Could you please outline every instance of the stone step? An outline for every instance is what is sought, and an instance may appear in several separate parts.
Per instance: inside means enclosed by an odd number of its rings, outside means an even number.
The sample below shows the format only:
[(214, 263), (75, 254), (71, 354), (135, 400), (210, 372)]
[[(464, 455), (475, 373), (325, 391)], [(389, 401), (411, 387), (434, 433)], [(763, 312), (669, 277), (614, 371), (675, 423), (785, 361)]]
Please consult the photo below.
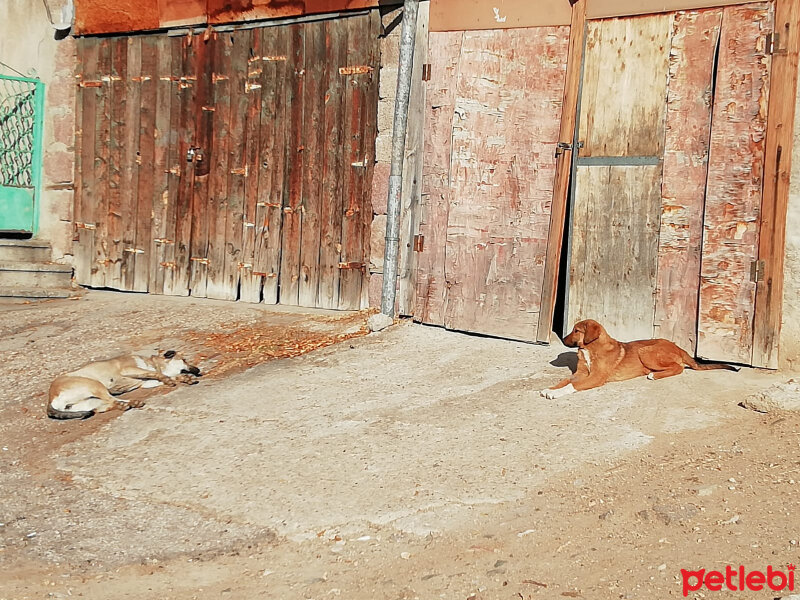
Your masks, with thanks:
[(71, 289), (72, 279), (72, 266), (41, 262), (13, 261), (2, 260), (0, 264), (0, 288), (17, 288), (35, 289), (39, 288), (50, 289)]
[(39, 240), (0, 239), (0, 261), (45, 262), (51, 260), (51, 249), (49, 243)]
[(68, 298), (74, 295), (69, 289), (28, 288), (22, 287), (0, 287), (0, 299), (23, 300), (31, 300), (54, 299)]

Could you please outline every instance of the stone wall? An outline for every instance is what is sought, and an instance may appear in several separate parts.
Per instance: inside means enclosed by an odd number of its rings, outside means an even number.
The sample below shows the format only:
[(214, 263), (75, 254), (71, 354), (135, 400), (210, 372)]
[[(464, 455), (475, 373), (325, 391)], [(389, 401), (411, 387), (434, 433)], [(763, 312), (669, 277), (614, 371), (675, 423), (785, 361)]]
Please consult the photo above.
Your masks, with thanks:
[[(0, 5), (0, 60), (19, 74), (0, 64), (0, 72), (7, 75), (22, 75), (41, 79), (45, 85), (45, 106), (43, 140), (43, 167), (42, 188), (39, 198), (39, 229), (35, 237), (51, 242), (54, 259), (60, 262), (69, 262), (71, 258), (74, 163), (76, 40), (69, 36), (61, 39), (50, 23), (42, 0), (1, 0)], [(61, 9), (66, 0), (47, 0), (54, 21), (59, 21)]]

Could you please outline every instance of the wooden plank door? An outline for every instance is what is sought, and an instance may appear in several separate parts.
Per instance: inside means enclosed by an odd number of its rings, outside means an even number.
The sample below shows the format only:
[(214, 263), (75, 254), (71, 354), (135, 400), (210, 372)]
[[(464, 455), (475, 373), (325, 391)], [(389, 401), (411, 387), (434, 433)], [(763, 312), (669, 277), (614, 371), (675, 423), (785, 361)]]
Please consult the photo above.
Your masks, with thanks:
[(80, 77), (78, 151), (80, 179), (76, 195), (76, 273), (80, 284), (134, 291), (356, 310), (366, 306), (365, 268), (369, 251), (370, 194), (376, 136), (380, 21), (377, 11), (349, 17), (248, 30), (171, 37), (165, 34), (79, 39), (78, 44), (83, 72)]
[(429, 50), (433, 74), (427, 90), (428, 98), (423, 210), (421, 228), (424, 241), (419, 262), (416, 319), (458, 330), (531, 341), (537, 338), (555, 171), (555, 150), (558, 139), (567, 57), (569, 27), (543, 27), (539, 28), (430, 34)]
[(767, 36), (773, 31), (773, 3), (756, 3), (747, 5), (726, 7), (723, 16), (716, 91), (714, 101), (708, 181), (704, 219), (697, 353), (704, 358), (748, 364), (752, 363), (756, 284), (751, 276), (753, 265), (757, 265), (765, 151), (766, 126), (771, 58), (767, 46)]
[(672, 14), (594, 21), (588, 23), (580, 104), (578, 138), (582, 144), (577, 155), (572, 213), (571, 255), (569, 269), (568, 315), (564, 325), (567, 330), (577, 321), (590, 318), (601, 322), (615, 338), (625, 340), (651, 337), (653, 329), (661, 199), (662, 168)]

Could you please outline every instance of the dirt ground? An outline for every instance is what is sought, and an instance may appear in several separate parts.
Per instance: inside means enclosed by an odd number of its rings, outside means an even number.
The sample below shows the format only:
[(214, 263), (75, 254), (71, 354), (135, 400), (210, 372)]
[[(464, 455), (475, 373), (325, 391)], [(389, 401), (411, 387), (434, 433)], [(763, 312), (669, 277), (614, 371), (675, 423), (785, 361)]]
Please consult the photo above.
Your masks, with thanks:
[[(658, 382), (635, 380), (554, 400), (544, 400), (537, 392), (567, 374), (575, 356), (557, 344), (545, 347), (472, 336), (406, 323), (377, 334), (365, 335), (366, 314), (290, 310), (190, 299), (93, 292), (80, 299), (4, 307), (0, 320), (0, 599), (83, 597), (95, 599), (290, 598), (406, 599), (653, 598), (682, 597), (680, 569), (781, 568), (800, 561), (797, 488), (800, 483), (800, 416), (793, 413), (760, 415), (737, 406), (749, 394), (789, 376), (755, 371), (690, 373)], [(144, 409), (101, 415), (79, 422), (55, 422), (44, 417), (47, 385), (58, 373), (118, 352), (181, 349), (207, 373), (196, 386), (149, 391)], [(778, 592), (715, 592), (702, 589), (690, 598), (774, 598)]]

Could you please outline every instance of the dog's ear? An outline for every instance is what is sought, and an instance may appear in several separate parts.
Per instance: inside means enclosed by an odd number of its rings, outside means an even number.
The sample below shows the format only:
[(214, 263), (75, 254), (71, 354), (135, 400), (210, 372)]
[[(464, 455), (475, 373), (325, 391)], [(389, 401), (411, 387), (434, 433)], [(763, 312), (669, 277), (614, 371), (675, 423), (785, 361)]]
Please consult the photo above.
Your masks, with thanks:
[(176, 353), (177, 352), (173, 350), (169, 350), (164, 353), (164, 358), (169, 359), (171, 359), (175, 357)]
[(587, 320), (585, 323), (585, 330), (583, 340), (583, 344), (587, 345), (597, 340), (601, 335), (603, 331), (602, 326), (595, 321), (591, 320)]

